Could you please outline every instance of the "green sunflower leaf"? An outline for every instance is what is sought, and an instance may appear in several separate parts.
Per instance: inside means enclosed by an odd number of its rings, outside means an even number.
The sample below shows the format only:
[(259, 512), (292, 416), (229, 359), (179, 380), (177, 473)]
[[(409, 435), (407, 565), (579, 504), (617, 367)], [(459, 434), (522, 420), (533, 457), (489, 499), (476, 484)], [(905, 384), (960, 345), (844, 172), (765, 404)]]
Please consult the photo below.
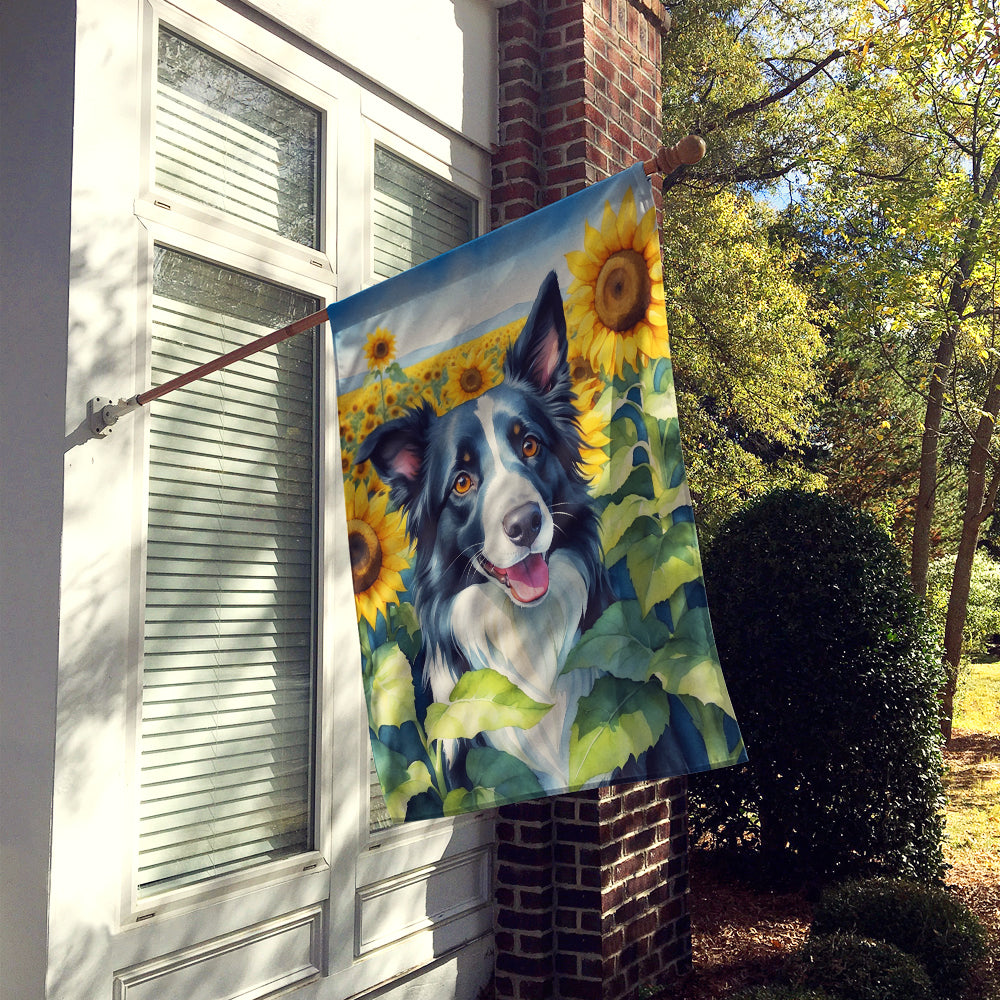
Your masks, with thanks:
[(651, 668), (669, 693), (694, 697), (704, 704), (714, 704), (731, 716), (735, 715), (717, 656), (707, 608), (688, 608), (681, 617), (671, 642), (658, 652)]
[(396, 643), (385, 643), (375, 649), (372, 658), (373, 666), (369, 699), (369, 719), (372, 729), (377, 733), (382, 726), (400, 727), (407, 721), (417, 722), (415, 695), (410, 662)]
[(535, 774), (525, 763), (508, 753), (491, 747), (474, 747), (469, 750), (466, 761), (466, 772), (474, 786), (491, 789), (495, 792), (496, 801), (501, 803), (539, 797), (545, 793)]
[(665, 533), (651, 532), (631, 546), (625, 556), (631, 580), (645, 615), (658, 602), (668, 600), (679, 587), (700, 578), (702, 571), (694, 523), (689, 521), (680, 521), (670, 526)]
[(444, 815), (449, 816), (491, 808), (499, 803), (493, 789), (477, 786), (471, 789), (457, 788), (452, 790), (446, 795), (443, 807)]
[(583, 634), (570, 653), (562, 670), (563, 674), (574, 669), (596, 667), (618, 678), (643, 682), (649, 679), (659, 653), (670, 641), (670, 629), (653, 615), (643, 616), (637, 601), (619, 601), (608, 607), (593, 626)]
[(572, 727), (569, 754), (569, 784), (571, 789), (581, 788), (590, 780), (624, 765), (632, 758), (637, 758), (656, 743), (666, 728), (670, 717), (669, 699), (657, 680), (641, 683), (605, 675), (598, 679), (590, 695), (580, 699), (577, 715)]
[(423, 761), (408, 762), (403, 755), (388, 748), (377, 739), (372, 739), (372, 748), (389, 815), (396, 822), (402, 822), (405, 818), (407, 805), (414, 796), (433, 789), (434, 785), (429, 769)]
[(435, 702), (428, 707), (425, 722), (425, 731), (429, 741), (462, 738), (471, 739), (479, 733), (511, 726), (523, 729), (532, 728), (553, 706), (534, 701), (504, 676), (488, 667), (464, 673), (449, 697), (449, 703)]
[(490, 747), (474, 747), (469, 750), (466, 761), (466, 771), (473, 789), (455, 789), (445, 798), (444, 809), (446, 815), (479, 810), (506, 803), (541, 797), (545, 792), (533, 771), (519, 759), (503, 751)]
[(738, 763), (746, 752), (742, 739), (738, 740), (735, 747), (730, 747), (725, 731), (725, 714), (721, 708), (714, 704), (705, 704), (690, 695), (682, 695), (681, 700), (689, 713), (704, 741), (709, 761), (713, 767), (722, 767)]

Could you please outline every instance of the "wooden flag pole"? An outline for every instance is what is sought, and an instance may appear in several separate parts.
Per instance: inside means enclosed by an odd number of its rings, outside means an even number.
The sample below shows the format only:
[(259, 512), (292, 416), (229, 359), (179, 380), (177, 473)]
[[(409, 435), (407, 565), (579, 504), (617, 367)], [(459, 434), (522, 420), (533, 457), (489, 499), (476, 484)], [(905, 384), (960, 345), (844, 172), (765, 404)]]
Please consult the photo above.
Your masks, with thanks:
[(92, 433), (100, 438), (106, 436), (119, 417), (192, 382), (283, 341), (320, 325), (327, 320), (327, 310), (324, 308), (203, 364), (156, 387), (144, 391), (128, 399), (120, 399), (117, 403), (97, 396), (88, 402), (88, 419)]
[(697, 163), (704, 157), (707, 147), (704, 139), (694, 134), (685, 137), (671, 147), (660, 147), (654, 157), (644, 162), (644, 170), (647, 175), (658, 173), (665, 175), (669, 174), (683, 165), (693, 165)]
[[(128, 399), (120, 399), (116, 402), (106, 398), (94, 397), (87, 404), (89, 426), (94, 437), (105, 437), (121, 416), (190, 383), (276, 344), (320, 325), (327, 320), (327, 309), (322, 309), (195, 368), (156, 387), (148, 389)], [(683, 165), (694, 165), (705, 155), (706, 145), (701, 137), (690, 134), (671, 147), (660, 147), (655, 156), (642, 164), (647, 176), (656, 173), (669, 174)]]

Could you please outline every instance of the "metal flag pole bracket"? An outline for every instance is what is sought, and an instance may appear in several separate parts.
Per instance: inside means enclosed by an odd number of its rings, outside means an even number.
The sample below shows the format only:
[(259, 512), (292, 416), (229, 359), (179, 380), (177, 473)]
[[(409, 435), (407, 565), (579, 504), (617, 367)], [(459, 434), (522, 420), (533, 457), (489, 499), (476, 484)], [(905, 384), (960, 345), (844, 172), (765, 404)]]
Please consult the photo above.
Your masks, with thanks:
[(96, 437), (106, 437), (111, 431), (113, 426), (122, 415), (138, 408), (140, 404), (136, 395), (127, 399), (120, 399), (116, 402), (108, 398), (97, 396), (87, 401), (87, 414), (88, 422), (92, 435)]
[[(324, 308), (185, 373), (157, 387), (146, 390), (126, 399), (114, 400), (96, 395), (87, 402), (87, 419), (92, 436), (100, 438), (107, 437), (120, 417), (174, 390), (291, 337), (320, 325), (329, 317)], [(672, 146), (659, 148), (654, 157), (643, 162), (645, 174), (661, 173), (666, 176), (684, 165), (693, 165), (701, 160), (706, 150), (705, 140), (695, 135), (688, 135)]]

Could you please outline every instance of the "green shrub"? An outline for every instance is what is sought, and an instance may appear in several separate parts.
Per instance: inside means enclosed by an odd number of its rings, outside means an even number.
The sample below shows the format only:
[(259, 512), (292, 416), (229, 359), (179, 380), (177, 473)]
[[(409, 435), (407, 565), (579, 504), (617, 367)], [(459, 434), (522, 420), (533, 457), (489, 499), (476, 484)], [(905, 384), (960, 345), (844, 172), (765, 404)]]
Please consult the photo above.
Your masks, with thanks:
[(815, 909), (812, 931), (814, 935), (848, 932), (890, 943), (920, 960), (941, 997), (960, 997), (973, 967), (987, 955), (986, 934), (980, 922), (968, 908), (943, 888), (922, 886), (902, 879), (874, 879), (827, 888)]
[(706, 553), (705, 572), (715, 634), (729, 689), (749, 752), (748, 766), (691, 778), (691, 812), (695, 836), (711, 832), (722, 846), (752, 849), (754, 866), (816, 878), (888, 874), (932, 881), (943, 873), (943, 788), (937, 693), (943, 679), (939, 653), (921, 601), (914, 594), (892, 540), (868, 517), (832, 497), (783, 489), (770, 494), (735, 515), (723, 526)]
[(798, 985), (808, 988), (821, 988), (836, 996), (837, 1000), (933, 1000), (934, 995), (930, 979), (918, 960), (890, 944), (847, 934), (837, 934), (811, 938), (798, 957), (793, 970), (793, 977)]

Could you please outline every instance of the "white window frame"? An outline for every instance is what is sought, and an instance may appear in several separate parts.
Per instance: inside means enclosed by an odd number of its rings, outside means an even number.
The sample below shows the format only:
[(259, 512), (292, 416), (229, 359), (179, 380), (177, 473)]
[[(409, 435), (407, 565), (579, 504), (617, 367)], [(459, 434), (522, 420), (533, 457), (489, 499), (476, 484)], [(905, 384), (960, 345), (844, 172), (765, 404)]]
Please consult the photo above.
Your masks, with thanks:
[[(315, 107), (321, 114), (319, 159), (322, 165), (332, 159), (336, 148), (337, 101), (334, 95), (325, 93), (223, 33), (210, 31), (203, 22), (167, 4), (149, 3), (144, 20), (145, 83), (141, 170), (143, 179), (134, 210), (149, 237), (140, 252), (140, 330), (144, 332), (137, 350), (138, 384), (148, 385), (151, 357), (153, 245), (158, 244), (301, 291), (325, 304), (337, 297), (335, 268), (325, 248), (336, 229), (335, 202), (321, 180), (318, 193), (320, 248), (309, 248), (239, 223), (179, 195), (158, 192), (154, 184), (153, 133), (152, 110), (160, 23)], [(137, 509), (143, 515), (136, 525), (133, 545), (135, 594), (131, 618), (132, 654), (129, 675), (129, 745), (135, 753), (127, 799), (132, 809), (127, 879), (123, 885), (122, 925), (135, 924), (153, 919), (157, 914), (185, 910), (250, 885), (285, 881), (303, 870), (313, 871), (327, 868), (319, 826), (315, 825), (315, 850), (139, 899), (135, 869), (135, 845), (138, 839), (138, 736), (142, 712), (141, 679), (149, 464), (149, 407), (140, 410), (136, 438)], [(332, 583), (322, 573), (317, 585), (317, 630), (314, 665), (317, 703), (324, 673), (322, 659), (323, 592)], [(330, 552), (324, 551), (327, 496), (319, 483), (317, 531), (323, 567), (336, 565)], [(317, 773), (313, 790), (314, 825), (319, 814)], [(323, 429), (320, 425), (317, 455), (325, 448)], [(317, 363), (322, 374), (325, 351), (319, 349)], [(324, 380), (320, 373), (316, 390), (322, 400)], [(260, 42), (273, 45), (270, 36)]]
[[(184, 0), (183, 10), (166, 0), (145, 0), (143, 16), (141, 75), (143, 96), (141, 180), (133, 211), (143, 227), (138, 256), (140, 338), (135, 357), (136, 385), (149, 385), (153, 244), (158, 244), (315, 295), (323, 304), (371, 285), (371, 212), (376, 142), (467, 192), (478, 201), (479, 233), (487, 229), (489, 155), (394, 100), (369, 91), (352, 75), (314, 57), (232, 9), (208, 0)], [(336, 421), (319, 421), (319, 541), (322, 569), (318, 581), (314, 851), (139, 900), (134, 869), (138, 806), (138, 743), (144, 595), (149, 423), (142, 410), (136, 413), (132, 593), (129, 636), (126, 803), (131, 813), (123, 838), (127, 846), (112, 954), (122, 984), (159, 971), (167, 954), (263, 924), (281, 914), (313, 913), (323, 941), (316, 958), (317, 977), (324, 977), (322, 997), (343, 997), (387, 982), (491, 931), (492, 812), (369, 832), (367, 727), (349, 562)], [(159, 20), (166, 26), (322, 111), (319, 250), (303, 246), (234, 222), (180, 195), (158, 193), (153, 183), (151, 114)], [(406, 919), (394, 930), (372, 930), (379, 914), (395, 900), (412, 901), (452, 878), (461, 890), (453, 903)], [(318, 328), (320, 412), (336, 413), (335, 371), (328, 324)], [(356, 775), (355, 794), (342, 794), (344, 773)]]

